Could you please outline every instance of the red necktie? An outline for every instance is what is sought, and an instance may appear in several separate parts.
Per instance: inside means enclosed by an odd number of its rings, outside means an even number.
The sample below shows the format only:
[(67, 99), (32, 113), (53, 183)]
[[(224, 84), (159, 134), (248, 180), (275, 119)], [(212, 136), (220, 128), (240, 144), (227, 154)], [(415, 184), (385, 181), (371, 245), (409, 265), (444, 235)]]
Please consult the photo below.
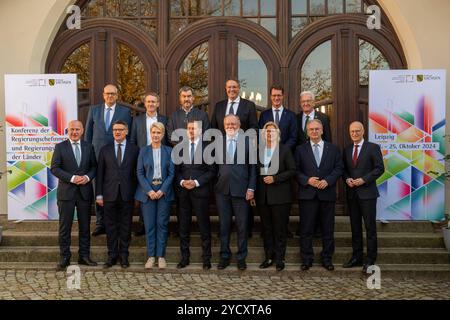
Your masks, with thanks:
[(358, 149), (359, 145), (354, 145), (355, 149), (354, 147), (353, 159), (352, 157), (353, 163), (354, 168), (357, 164), (358, 156)]

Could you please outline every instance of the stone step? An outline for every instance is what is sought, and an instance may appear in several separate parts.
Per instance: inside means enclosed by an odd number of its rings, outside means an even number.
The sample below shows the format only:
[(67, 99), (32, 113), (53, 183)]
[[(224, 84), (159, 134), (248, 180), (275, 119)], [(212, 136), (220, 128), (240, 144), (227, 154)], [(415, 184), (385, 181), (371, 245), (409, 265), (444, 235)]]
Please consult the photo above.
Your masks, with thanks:
[[(391, 248), (383, 248), (379, 249), (377, 262), (381, 264), (446, 264), (450, 263), (450, 253), (443, 249)], [(0, 247), (0, 262), (56, 262), (59, 258), (59, 251), (57, 247), (36, 246), (34, 247)], [(352, 252), (351, 247), (342, 247), (336, 249), (333, 260), (337, 264), (342, 264), (350, 258)], [(144, 263), (147, 257), (145, 247), (133, 247), (130, 253), (130, 262), (136, 263)], [(250, 247), (247, 259), (249, 263), (256, 263), (261, 262), (264, 258), (264, 250), (260, 247)], [(91, 249), (91, 256), (96, 261), (106, 261), (107, 256), (106, 247), (93, 246)], [(286, 253), (286, 263), (300, 263), (300, 258), (299, 249), (288, 247)], [(180, 251), (178, 247), (167, 247), (167, 252), (166, 257), (169, 263), (175, 263), (179, 261), (180, 257)], [(196, 263), (201, 263), (201, 249), (194, 246), (191, 250), (191, 262)], [(212, 247), (213, 258), (212, 262), (217, 263), (219, 259), (219, 247)], [(315, 247), (314, 249), (316, 262), (320, 262), (320, 252), (321, 248)], [(71, 261), (77, 261), (77, 247), (73, 247), (72, 252), (73, 256)], [(232, 253), (236, 252), (236, 248), (232, 248)]]
[[(259, 263), (248, 263), (246, 272), (239, 271), (234, 264), (223, 270), (217, 270), (215, 264), (210, 271), (203, 271), (201, 263), (192, 263), (184, 269), (176, 269), (176, 263), (169, 263), (167, 268), (162, 270), (157, 268), (149, 270), (144, 269), (143, 263), (131, 263), (129, 268), (123, 269), (118, 265), (108, 269), (103, 269), (101, 264), (96, 267), (80, 266), (82, 274), (92, 272), (119, 273), (145, 273), (168, 274), (200, 274), (233, 275), (260, 276), (287, 277), (316, 277), (327, 278), (334, 277), (357, 278), (366, 277), (370, 276), (363, 273), (360, 267), (348, 269), (342, 268), (340, 264), (335, 264), (335, 270), (330, 272), (321, 268), (320, 264), (314, 264), (312, 268), (306, 272), (300, 271), (298, 263), (286, 263), (286, 268), (281, 272), (277, 272), (274, 267), (266, 269), (259, 269)], [(417, 279), (424, 278), (428, 279), (445, 280), (450, 279), (450, 264), (411, 264), (407, 265), (399, 264), (377, 264), (381, 272), (381, 280), (388, 278), (410, 278)], [(30, 274), (48, 271), (55, 271), (56, 262), (46, 262), (34, 263), (20, 262), (10, 263), (0, 262), (0, 270), (5, 270), (13, 272), (17, 270), (27, 270)], [(75, 265), (75, 260), (71, 265)]]
[[(378, 232), (378, 246), (383, 247), (444, 248), (443, 236), (439, 233), (410, 233)], [(55, 231), (26, 231), (6, 230), (3, 235), (2, 246), (58, 246), (58, 233)], [(335, 243), (336, 247), (351, 247), (351, 232), (335, 232)], [(263, 242), (260, 233), (255, 233), (248, 243), (248, 247), (263, 247)], [(91, 246), (106, 246), (106, 235), (96, 237), (91, 237)], [(142, 247), (146, 245), (144, 236), (138, 237), (132, 236), (131, 247)], [(191, 246), (196, 247), (201, 247), (201, 241), (200, 234), (196, 232), (191, 234)], [(299, 237), (295, 236), (288, 239), (287, 247), (299, 247)], [(170, 236), (168, 240), (168, 246), (178, 247), (180, 241), (179, 237)], [(220, 242), (217, 233), (212, 233), (212, 246), (220, 246)], [(78, 244), (78, 232), (72, 232), (72, 244)], [(321, 239), (314, 239), (314, 246), (321, 246)], [(236, 239), (236, 234), (232, 232), (231, 243), (235, 243)]]
[[(421, 233), (434, 232), (433, 224), (428, 221), (391, 221), (388, 223), (377, 221), (377, 228), (378, 232), (409, 233)], [(13, 229), (17, 231), (58, 231), (58, 221), (8, 221), (4, 218), (0, 218), (0, 225), (4, 226), (4, 231), (7, 230)], [(335, 222), (335, 232), (350, 232), (351, 230), (349, 218), (348, 216), (337, 216)], [(291, 216), (290, 219), (289, 229), (293, 232), (297, 229), (299, 222), (299, 217), (295, 216)], [(217, 216), (210, 216), (212, 232), (217, 232), (219, 229), (219, 220)], [(255, 217), (254, 231), (256, 232), (261, 230), (260, 217)], [(171, 217), (170, 230), (174, 230), (176, 223), (176, 217)], [(195, 216), (193, 218), (192, 231), (198, 231), (198, 227)], [(94, 216), (91, 220), (91, 230), (94, 230), (95, 226), (95, 220)], [(75, 221), (73, 225), (73, 231), (78, 231), (78, 225)], [(134, 217), (134, 222), (138, 221), (138, 217)]]

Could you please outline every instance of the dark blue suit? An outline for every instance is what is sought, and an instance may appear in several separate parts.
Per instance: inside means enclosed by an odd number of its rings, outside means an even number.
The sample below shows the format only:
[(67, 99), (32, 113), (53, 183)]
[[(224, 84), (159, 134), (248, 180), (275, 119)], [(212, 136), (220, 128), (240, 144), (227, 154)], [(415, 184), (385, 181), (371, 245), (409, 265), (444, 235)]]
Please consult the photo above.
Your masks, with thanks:
[[(280, 118), (279, 126), (281, 133), (281, 143), (289, 147), (294, 151), (296, 144), (298, 130), (297, 125), (297, 121), (295, 113), (285, 108), (284, 107), (282, 114)], [(270, 108), (261, 113), (259, 121), (259, 128), (262, 129), (266, 123), (271, 121), (274, 122), (273, 112), (272, 108)]]
[[(153, 149), (151, 145), (141, 149), (138, 159), (137, 170), (137, 175), (139, 183), (136, 193), (135, 199), (141, 202), (147, 241), (147, 251), (149, 257), (165, 257), (168, 234), (168, 227), (170, 215), (171, 203), (174, 199), (174, 193), (172, 183), (175, 176), (175, 166), (171, 159), (171, 154), (172, 148), (167, 146), (161, 145), (161, 166), (162, 184), (156, 185), (152, 184), (154, 172)], [(161, 190), (165, 195), (158, 200), (151, 200), (147, 193), (153, 191)]]
[[(147, 134), (149, 129), (146, 125), (146, 121), (147, 115), (144, 113), (134, 118), (130, 138), (130, 142), (136, 145), (141, 148), (148, 145), (147, 138)], [(158, 114), (157, 116), (157, 120), (164, 125), (166, 129), (166, 133), (162, 142), (162, 143), (166, 145), (170, 145), (168, 140), (167, 129), (168, 117)]]
[[(298, 195), (300, 214), (300, 237), (301, 253), (303, 264), (312, 264), (314, 256), (313, 247), (313, 237), (315, 224), (319, 215), (322, 228), (322, 240), (323, 244), (322, 259), (322, 263), (329, 264), (332, 262), (332, 256), (334, 252), (334, 235), (336, 188), (336, 184), (343, 172), (343, 165), (340, 151), (338, 147), (328, 142), (324, 142), (323, 151), (319, 167), (316, 163), (310, 141), (297, 147), (295, 155), (297, 175), (297, 181), (299, 185)], [(321, 180), (327, 181), (328, 185), (324, 190), (320, 190), (308, 184), (308, 180), (312, 177), (317, 177)]]

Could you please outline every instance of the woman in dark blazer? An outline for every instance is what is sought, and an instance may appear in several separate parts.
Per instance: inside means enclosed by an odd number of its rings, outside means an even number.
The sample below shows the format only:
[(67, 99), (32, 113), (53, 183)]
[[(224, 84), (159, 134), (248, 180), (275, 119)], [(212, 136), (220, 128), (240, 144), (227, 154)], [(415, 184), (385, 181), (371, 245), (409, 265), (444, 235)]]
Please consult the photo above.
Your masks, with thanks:
[(148, 146), (142, 148), (139, 155), (137, 167), (137, 175), (139, 183), (135, 198), (141, 202), (142, 212), (145, 226), (148, 258), (145, 268), (149, 269), (153, 267), (158, 256), (158, 267), (162, 269), (166, 268), (167, 264), (165, 258), (168, 233), (168, 226), (170, 217), (171, 203), (174, 200), (173, 181), (175, 174), (175, 167), (171, 157), (172, 148), (161, 144), (165, 131), (164, 125), (159, 122), (155, 122), (150, 128), (152, 143)]
[(277, 271), (283, 270), (285, 266), (284, 261), (286, 249), (289, 218), (292, 201), (292, 179), (295, 175), (295, 162), (293, 156), (289, 147), (279, 143), (280, 139), (280, 131), (277, 125), (273, 122), (269, 122), (264, 125), (262, 132), (262, 144), (259, 154), (260, 158), (259, 165), (259, 176), (256, 191), (256, 198), (257, 208), (260, 215), (263, 228), (263, 234), (265, 254), (265, 260), (261, 263), (260, 268), (267, 268), (275, 262)]

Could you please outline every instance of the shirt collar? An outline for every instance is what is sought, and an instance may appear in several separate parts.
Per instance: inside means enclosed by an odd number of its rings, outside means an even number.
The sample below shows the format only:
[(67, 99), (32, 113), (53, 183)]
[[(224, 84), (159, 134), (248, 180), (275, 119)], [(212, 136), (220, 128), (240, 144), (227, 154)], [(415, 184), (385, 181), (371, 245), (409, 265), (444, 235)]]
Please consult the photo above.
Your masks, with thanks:
[(227, 141), (233, 140), (237, 141), (238, 139), (238, 137), (239, 133), (236, 133), (236, 135), (232, 137), (227, 135), (226, 137)]
[[(320, 148), (323, 148), (324, 144), (324, 142), (322, 139), (321, 141), (316, 144), (318, 144)], [(311, 147), (315, 147), (313, 146), (317, 143), (315, 143), (314, 142), (310, 140), (311, 146)]]
[(240, 103), (241, 98), (240, 97), (239, 95), (233, 102), (231, 99), (228, 99), (228, 104), (230, 104), (234, 102), (235, 104), (235, 105)]
[(194, 106), (190, 106), (192, 107), (186, 112), (182, 106), (180, 109), (183, 113), (187, 114), (191, 112), (193, 110)]
[[(200, 140), (200, 138), (196, 138), (198, 139), (194, 140), (194, 142), (193, 142), (195, 146), (195, 148), (198, 144)], [(190, 141), (189, 139), (191, 145), (192, 142), (191, 139)]]
[(358, 143), (353, 145), (359, 145), (357, 146), (362, 147), (363, 143), (364, 143), (364, 139), (363, 139)]
[(74, 143), (79, 143), (77, 144), (81, 145), (81, 140), (79, 140), (76, 142), (72, 140), (69, 138), (69, 140), (72, 146)]
[(309, 113), (311, 114), (307, 115), (304, 113), (303, 112), (304, 119), (305, 117), (305, 120), (308, 115), (310, 120), (315, 118), (315, 111), (314, 109)]
[(104, 107), (105, 105), (105, 111), (109, 108), (111, 108), (111, 111), (115, 111), (116, 104), (115, 103), (112, 107), (108, 107), (105, 103)]
[[(122, 147), (125, 147), (126, 145), (126, 139), (121, 143)], [(115, 146), (118, 146), (119, 143), (115, 140), (114, 141)]]
[(158, 113), (156, 112), (154, 117), (150, 117), (146, 112), (146, 118), (149, 119), (157, 119), (158, 115)]
[[(281, 106), (278, 110), (280, 111), (280, 115), (283, 111), (284, 109), (284, 106)], [(276, 110), (272, 105), (272, 111), (275, 112), (277, 112), (274, 110)]]

